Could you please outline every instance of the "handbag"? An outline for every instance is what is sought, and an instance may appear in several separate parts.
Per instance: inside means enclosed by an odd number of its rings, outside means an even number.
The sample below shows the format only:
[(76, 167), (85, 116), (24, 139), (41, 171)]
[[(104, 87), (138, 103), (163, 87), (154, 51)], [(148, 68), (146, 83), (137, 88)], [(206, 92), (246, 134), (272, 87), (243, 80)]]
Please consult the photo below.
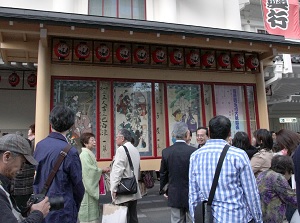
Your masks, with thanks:
[(126, 146), (123, 146), (125, 150), (126, 154), (128, 158), (129, 163), (133, 176), (131, 177), (127, 177), (121, 178), (120, 182), (119, 183), (117, 188), (117, 192), (115, 192), (119, 195), (123, 195), (136, 194), (137, 192), (137, 183), (136, 178), (134, 174), (134, 170), (131, 158), (129, 154), (128, 150)]
[(143, 171), (141, 175), (142, 180), (144, 183), (146, 187), (147, 188), (149, 189), (154, 187), (154, 179), (151, 174), (150, 171)]
[(228, 150), (230, 146), (227, 143), (223, 149), (218, 162), (213, 180), (212, 186), (210, 191), (208, 201), (206, 200), (202, 201), (201, 203), (196, 206), (195, 211), (194, 217), (195, 219), (195, 223), (213, 223), (212, 206), (211, 208), (212, 203), (215, 193), (218, 182), (219, 177), (224, 159)]
[(127, 215), (128, 207), (126, 206), (121, 206), (113, 204), (103, 204), (102, 223), (127, 223)]

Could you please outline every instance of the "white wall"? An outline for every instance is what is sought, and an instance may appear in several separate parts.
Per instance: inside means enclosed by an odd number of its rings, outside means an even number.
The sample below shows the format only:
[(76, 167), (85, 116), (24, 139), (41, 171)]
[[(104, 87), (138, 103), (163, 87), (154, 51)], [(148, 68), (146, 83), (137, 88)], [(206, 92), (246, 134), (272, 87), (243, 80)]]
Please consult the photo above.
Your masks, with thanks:
[(35, 122), (35, 112), (36, 92), (33, 90), (0, 90), (0, 132), (1, 130), (0, 137), (4, 131), (5, 132), (13, 133), (17, 130), (22, 130), (23, 134), (27, 134), (27, 130), (29, 126)]

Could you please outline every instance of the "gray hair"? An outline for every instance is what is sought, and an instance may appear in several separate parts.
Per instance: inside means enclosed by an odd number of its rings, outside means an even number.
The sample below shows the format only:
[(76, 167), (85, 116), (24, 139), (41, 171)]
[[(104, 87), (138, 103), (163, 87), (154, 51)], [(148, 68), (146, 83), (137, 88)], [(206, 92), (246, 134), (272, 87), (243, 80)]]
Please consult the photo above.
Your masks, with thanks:
[(176, 139), (184, 139), (186, 136), (186, 134), (188, 131), (189, 130), (187, 124), (183, 122), (177, 122), (176, 124), (175, 122), (174, 128), (172, 134)]
[(132, 138), (130, 131), (124, 128), (122, 129), (120, 129), (119, 132), (124, 138), (125, 140), (131, 142)]

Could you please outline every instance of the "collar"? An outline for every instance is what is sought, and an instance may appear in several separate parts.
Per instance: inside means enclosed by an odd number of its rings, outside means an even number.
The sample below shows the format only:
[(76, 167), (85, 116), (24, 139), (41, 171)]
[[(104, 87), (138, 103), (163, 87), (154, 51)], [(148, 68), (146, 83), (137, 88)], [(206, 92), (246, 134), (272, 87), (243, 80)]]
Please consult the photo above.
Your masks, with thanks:
[(186, 141), (184, 140), (178, 140), (180, 139), (176, 140), (176, 144), (178, 142), (182, 142), (186, 143)]
[(10, 179), (5, 176), (1, 174), (0, 175), (0, 185), (9, 193), (10, 193), (11, 181)]
[(64, 141), (68, 143), (68, 142), (65, 136), (62, 134), (58, 132), (52, 132), (47, 136), (49, 137), (59, 139)]

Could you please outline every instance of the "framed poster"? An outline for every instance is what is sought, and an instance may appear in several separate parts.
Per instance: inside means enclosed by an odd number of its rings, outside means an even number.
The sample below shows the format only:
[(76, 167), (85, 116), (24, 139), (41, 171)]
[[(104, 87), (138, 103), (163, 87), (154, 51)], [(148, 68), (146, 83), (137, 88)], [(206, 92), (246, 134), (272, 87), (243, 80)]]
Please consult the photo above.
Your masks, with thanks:
[[(172, 133), (176, 122), (185, 122), (188, 126), (189, 130), (195, 135), (196, 129), (197, 131), (198, 126), (201, 126), (201, 122), (200, 118), (201, 112), (201, 89), (199, 85), (179, 84), (167, 84), (167, 96), (168, 114), (167, 116), (169, 120), (169, 134), (170, 132), (169, 141), (171, 146), (176, 140), (176, 139)], [(194, 137), (190, 143), (196, 144), (196, 138)]]
[(152, 94), (151, 83), (143, 82), (136, 82), (132, 83), (124, 82), (116, 82), (113, 84), (114, 90), (114, 104), (115, 136), (120, 129), (124, 128), (128, 129), (131, 133), (134, 140), (134, 145), (139, 151), (141, 156), (153, 156), (152, 136), (152, 129), (151, 110), (152, 100), (151, 98)]
[(165, 117), (165, 110), (164, 91), (164, 84), (162, 83), (155, 83), (155, 106), (156, 118), (156, 134), (157, 140), (156, 144), (157, 150), (157, 156), (162, 156), (162, 151), (165, 147), (166, 149), (166, 144)]
[(62, 80), (54, 79), (53, 103), (53, 107), (59, 104), (67, 106), (75, 112), (75, 121), (74, 125), (67, 134), (67, 138), (69, 142), (80, 150), (81, 146), (80, 142), (80, 138), (81, 134), (87, 132), (91, 132), (96, 135), (97, 134), (96, 129), (96, 81), (80, 80)]
[(216, 111), (216, 115), (223, 115), (229, 118), (231, 122), (231, 132), (232, 138), (237, 131), (243, 131), (247, 132), (245, 105), (243, 86), (216, 85), (215, 88), (215, 99)]

